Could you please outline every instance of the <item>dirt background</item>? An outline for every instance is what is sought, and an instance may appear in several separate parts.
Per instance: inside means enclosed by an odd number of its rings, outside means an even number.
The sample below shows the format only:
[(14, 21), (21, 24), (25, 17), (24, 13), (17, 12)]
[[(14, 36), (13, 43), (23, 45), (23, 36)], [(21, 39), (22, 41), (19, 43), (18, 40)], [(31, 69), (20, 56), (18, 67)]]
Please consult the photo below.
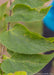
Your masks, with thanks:
[[(6, 2), (6, 1), (11, 1), (9, 0), (0, 0), (0, 5)], [(9, 2), (7, 6), (9, 7), (10, 3), (11, 2)], [(10, 0), (13, 1), (15, 0)]]

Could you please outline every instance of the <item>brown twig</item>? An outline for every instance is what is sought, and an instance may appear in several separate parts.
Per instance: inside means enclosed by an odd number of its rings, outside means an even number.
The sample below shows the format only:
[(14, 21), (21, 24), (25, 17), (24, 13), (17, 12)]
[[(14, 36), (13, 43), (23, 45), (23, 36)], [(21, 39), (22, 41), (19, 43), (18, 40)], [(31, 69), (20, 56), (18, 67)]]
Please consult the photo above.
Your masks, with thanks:
[[(10, 26), (10, 22), (8, 22), (7, 32), (9, 30)], [(12, 12), (12, 10), (9, 11), (9, 16), (11, 16)], [(10, 1), (10, 7), (12, 3), (12, 0), (8, 0)]]
[[(0, 63), (4, 62), (3, 61), (3, 53), (5, 48), (6, 47), (1, 44), (1, 49), (2, 47), (1, 52), (1, 53), (0, 57), (2, 61)], [(7, 28), (8, 31), (10, 27), (10, 23), (9, 21)], [(9, 14), (10, 17), (12, 12), (12, 11), (10, 9)], [(13, 0), (9, 0), (10, 4), (11, 7), (12, 1)], [(3, 75), (3, 71), (2, 70), (2, 75)], [(0, 67), (0, 69), (1, 69), (1, 68)]]

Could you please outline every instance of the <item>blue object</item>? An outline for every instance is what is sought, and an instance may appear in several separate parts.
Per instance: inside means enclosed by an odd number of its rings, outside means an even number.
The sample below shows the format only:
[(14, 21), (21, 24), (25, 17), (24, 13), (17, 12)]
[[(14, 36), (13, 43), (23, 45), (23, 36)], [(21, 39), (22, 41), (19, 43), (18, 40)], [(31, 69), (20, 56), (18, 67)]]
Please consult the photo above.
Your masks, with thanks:
[(43, 21), (46, 27), (52, 31), (54, 31), (54, 0), (53, 0), (51, 4), (49, 5), (53, 5), (52, 6), (47, 14), (44, 18)]
[(54, 0), (52, 0), (52, 3), (48, 6), (54, 5)]

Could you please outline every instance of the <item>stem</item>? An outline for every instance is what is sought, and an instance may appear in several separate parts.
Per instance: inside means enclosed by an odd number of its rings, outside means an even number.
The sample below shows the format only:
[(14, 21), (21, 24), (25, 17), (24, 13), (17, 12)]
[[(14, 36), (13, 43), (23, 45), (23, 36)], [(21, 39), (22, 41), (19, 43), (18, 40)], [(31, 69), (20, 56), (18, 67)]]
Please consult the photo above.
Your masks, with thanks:
[[(7, 32), (9, 30), (10, 26), (10, 22), (8, 22)], [(11, 16), (12, 12), (12, 10), (9, 11), (9, 16)], [(12, 0), (8, 0), (10, 1), (10, 7), (12, 3)]]
[[(2, 47), (0, 55), (0, 63), (4, 62), (3, 61), (3, 55), (5, 48), (6, 47), (1, 44), (1, 49)], [(9, 30), (10, 26), (10, 22), (8, 22), (7, 31)], [(9, 16), (11, 16), (12, 12), (12, 10), (9, 11)], [(12, 1), (13, 0), (9, 0), (10, 4), (11, 7)], [(0, 67), (1, 73), (1, 75), (3, 75), (3, 72)], [(2, 61), (1, 62), (1, 60), (2, 60)]]
[(3, 49), (4, 47), (1, 43), (0, 48), (1, 48), (0, 57), (0, 63), (2, 63), (3, 59), (2, 61), (3, 57)]
[(1, 68), (0, 66), (0, 71), (1, 75), (5, 74), (4, 73)]
[(1, 75), (3, 75), (3, 70), (2, 73)]

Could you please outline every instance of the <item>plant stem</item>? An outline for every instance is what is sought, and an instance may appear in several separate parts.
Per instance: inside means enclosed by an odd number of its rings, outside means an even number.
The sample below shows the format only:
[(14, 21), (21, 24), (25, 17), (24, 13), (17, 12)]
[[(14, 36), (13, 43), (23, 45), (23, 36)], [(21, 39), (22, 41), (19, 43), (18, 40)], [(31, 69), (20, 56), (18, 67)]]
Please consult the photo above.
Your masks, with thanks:
[(0, 74), (3, 75), (3, 72), (1, 68), (1, 62), (0, 64)]
[[(9, 30), (10, 26), (10, 22), (8, 22), (7, 32)], [(9, 16), (11, 16), (12, 12), (12, 10), (9, 11)], [(10, 7), (12, 3), (12, 0), (8, 0), (10, 1)]]
[[(2, 50), (1, 48), (0, 58), (2, 61), (0, 61), (0, 63), (2, 63), (3, 59), (3, 53), (5, 49), (5, 45), (4, 47), (1, 43), (1, 46)], [(10, 22), (8, 22), (7, 31), (9, 30), (10, 26)], [(12, 12), (12, 10), (9, 11), (9, 16), (11, 16)], [(13, 0), (9, 0), (10, 4), (11, 7), (12, 1)], [(3, 70), (2, 72), (1, 68), (0, 66), (1, 74), (2, 75), (3, 75)]]

